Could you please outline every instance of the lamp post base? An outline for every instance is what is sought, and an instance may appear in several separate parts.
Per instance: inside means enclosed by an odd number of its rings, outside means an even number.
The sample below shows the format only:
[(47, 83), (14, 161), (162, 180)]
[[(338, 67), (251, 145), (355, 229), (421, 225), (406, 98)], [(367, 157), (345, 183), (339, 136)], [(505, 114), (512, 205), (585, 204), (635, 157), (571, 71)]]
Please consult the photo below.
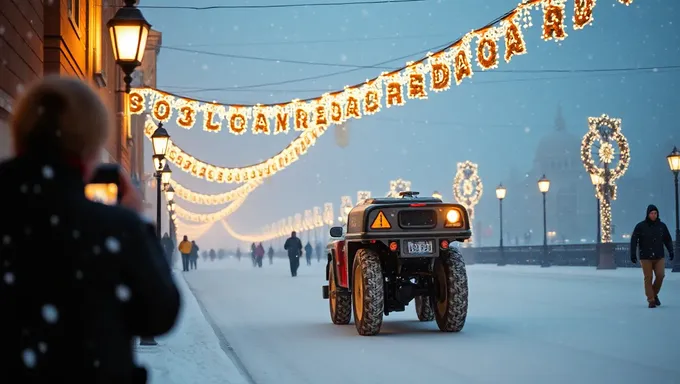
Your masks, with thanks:
[(158, 344), (153, 337), (148, 337), (150, 338), (140, 338), (140, 345), (143, 346), (157, 346)]
[(613, 243), (603, 243), (598, 246), (598, 257), (599, 259), (597, 267), (598, 270), (612, 270), (617, 268), (614, 258), (614, 247)]

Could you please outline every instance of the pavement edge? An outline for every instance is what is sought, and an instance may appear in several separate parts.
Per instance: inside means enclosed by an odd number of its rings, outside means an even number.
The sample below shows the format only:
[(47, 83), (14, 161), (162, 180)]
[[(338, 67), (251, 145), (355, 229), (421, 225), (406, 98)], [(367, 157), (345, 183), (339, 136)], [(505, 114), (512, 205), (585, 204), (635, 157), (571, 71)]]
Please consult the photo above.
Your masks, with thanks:
[(213, 330), (219, 342), (220, 347), (227, 356), (233, 363), (239, 372), (249, 384), (257, 384), (245, 365), (240, 359), (220, 329), (217, 325), (200, 298), (189, 283), (184, 274), (181, 274), (181, 277), (184, 281), (197, 302), (204, 317)]

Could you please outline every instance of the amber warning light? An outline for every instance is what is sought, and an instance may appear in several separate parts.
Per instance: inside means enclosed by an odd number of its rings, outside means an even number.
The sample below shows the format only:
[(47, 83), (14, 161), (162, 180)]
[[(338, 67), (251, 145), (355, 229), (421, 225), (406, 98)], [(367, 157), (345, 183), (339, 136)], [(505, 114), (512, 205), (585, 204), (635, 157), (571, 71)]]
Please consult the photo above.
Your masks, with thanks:
[(394, 252), (395, 251), (398, 249), (398, 245), (396, 241), (395, 243), (394, 241), (390, 243), (389, 246), (390, 251)]

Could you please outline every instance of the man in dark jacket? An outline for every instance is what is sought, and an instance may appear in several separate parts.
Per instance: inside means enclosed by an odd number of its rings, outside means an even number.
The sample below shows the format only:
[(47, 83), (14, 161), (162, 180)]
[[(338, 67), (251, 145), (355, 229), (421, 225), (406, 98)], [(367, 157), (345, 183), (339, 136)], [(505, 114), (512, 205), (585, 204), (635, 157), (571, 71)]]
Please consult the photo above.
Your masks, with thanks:
[(296, 236), (296, 232), (293, 231), (290, 238), (287, 239), (284, 245), (284, 249), (287, 250), (288, 255), (290, 264), (291, 275), (294, 277), (297, 276), (297, 271), (299, 267), (299, 259), (302, 255), (303, 247), (301, 240)]
[(631, 254), (631, 262), (636, 263), (637, 261), (636, 252), (639, 246), (639, 256), (644, 277), (645, 294), (647, 298), (649, 308), (654, 308), (661, 305), (658, 295), (660, 291), (664, 276), (665, 260), (664, 247), (668, 250), (671, 262), (674, 257), (672, 239), (667, 227), (659, 218), (658, 209), (653, 205), (649, 205), (647, 209), (647, 214), (646, 219), (636, 225), (631, 236), (631, 242), (630, 246)]

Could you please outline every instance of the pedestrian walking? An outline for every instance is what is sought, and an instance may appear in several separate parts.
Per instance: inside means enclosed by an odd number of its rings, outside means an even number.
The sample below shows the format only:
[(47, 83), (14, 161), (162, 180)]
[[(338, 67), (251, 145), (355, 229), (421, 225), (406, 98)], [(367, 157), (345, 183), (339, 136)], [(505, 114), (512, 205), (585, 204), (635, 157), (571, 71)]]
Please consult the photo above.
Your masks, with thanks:
[(291, 237), (288, 238), (284, 244), (284, 250), (287, 250), (290, 266), (291, 276), (296, 277), (299, 266), (299, 259), (302, 255), (303, 250), (303, 246), (301, 241), (296, 235), (296, 231), (291, 231)]
[(200, 249), (195, 242), (196, 241), (191, 241), (192, 246), (190, 258), (189, 260), (190, 268), (194, 270), (197, 269), (197, 263), (199, 256), (199, 251)]
[(192, 249), (192, 243), (188, 240), (188, 236), (185, 235), (179, 245), (178, 248), (181, 254), (182, 264), (184, 273), (189, 271), (190, 260)]
[(637, 260), (636, 252), (639, 247), (639, 257), (643, 273), (645, 294), (647, 298), (649, 308), (654, 308), (661, 305), (661, 303), (658, 296), (662, 285), (665, 273), (665, 261), (664, 246), (668, 250), (670, 261), (674, 259), (672, 239), (669, 231), (666, 225), (660, 219), (657, 207), (653, 205), (649, 205), (647, 209), (647, 214), (645, 219), (636, 225), (631, 236), (630, 251), (631, 262), (636, 264)]
[(0, 221), (0, 351), (2, 365), (0, 383), (147, 383), (146, 369), (136, 365), (132, 351), (135, 338), (160, 336), (173, 328), (179, 314), (180, 296), (154, 225), (142, 216), (144, 209), (141, 195), (125, 172), (119, 169), (117, 184), (120, 198), (108, 205), (88, 199), (85, 189), (101, 159), (100, 154), (112, 133), (113, 117), (96, 91), (77, 78), (46, 76), (27, 89), (15, 103), (9, 127), (10, 139), (15, 157), (0, 164), (0, 200), (8, 205)]

